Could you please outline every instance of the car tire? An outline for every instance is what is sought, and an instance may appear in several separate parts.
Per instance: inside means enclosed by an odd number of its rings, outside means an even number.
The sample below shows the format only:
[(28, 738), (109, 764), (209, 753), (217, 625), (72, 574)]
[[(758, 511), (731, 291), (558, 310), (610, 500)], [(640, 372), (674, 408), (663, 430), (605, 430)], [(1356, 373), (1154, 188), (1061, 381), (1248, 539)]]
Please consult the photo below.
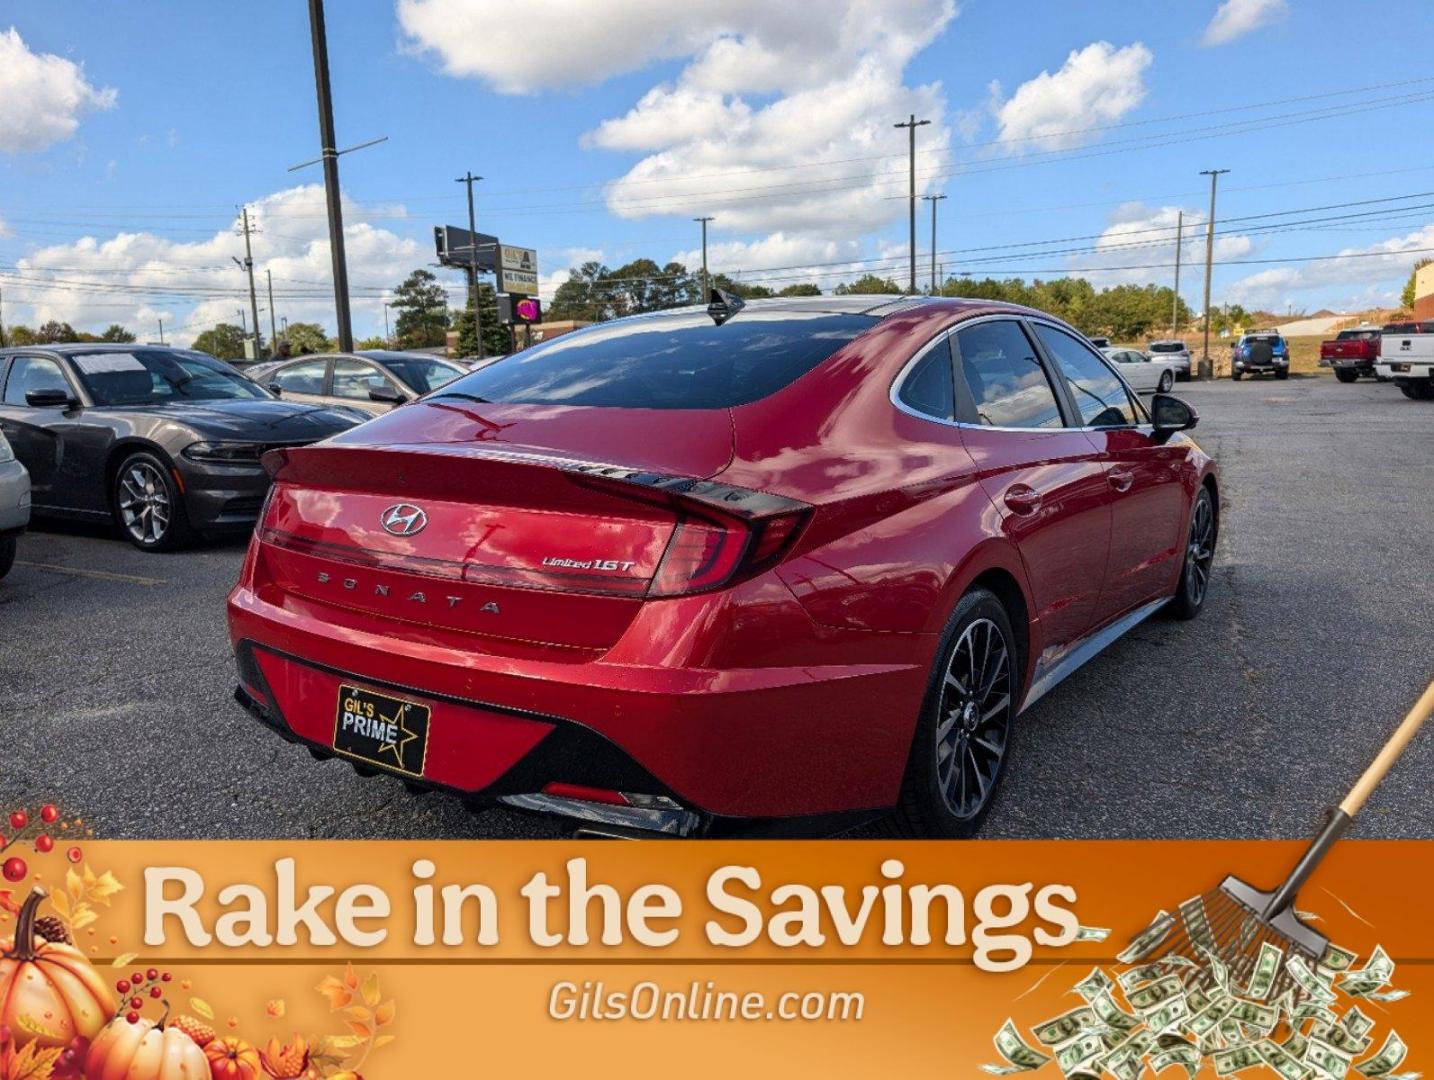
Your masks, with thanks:
[(187, 519), (182, 495), (167, 463), (153, 453), (142, 451), (129, 455), (115, 472), (111, 487), (112, 510), (115, 522), (126, 539), (141, 550), (155, 552), (176, 551), (186, 546), (194, 538)]
[(4, 578), (13, 566), (17, 551), (17, 536), (10, 536), (0, 537), (0, 579)]
[(1231, 379), (1234, 381), (1240, 381), (1243, 373), (1238, 370), (1232, 370), (1231, 375)]
[(1011, 755), (1014, 718), (1024, 669), (1017, 641), (1004, 606), (991, 592), (977, 587), (962, 597), (945, 628), (915, 730), (899, 801), (893, 819), (897, 834), (910, 837), (960, 839), (976, 835), (994, 804)]
[(1280, 368), (1275, 370), (1274, 377), (1278, 380), (1284, 380), (1288, 378), (1289, 372), (1287, 368)]
[(1434, 400), (1434, 382), (1415, 382), (1407, 381), (1399, 384), (1399, 388), (1406, 397), (1415, 400)]
[(1335, 375), (1339, 382), (1344, 383), (1354, 383), (1358, 377), (1358, 373), (1352, 369), (1335, 369)]
[(1172, 389), (1174, 381), (1174, 377), (1171, 371), (1164, 371), (1161, 376), (1158, 385), (1158, 392), (1163, 393), (1167, 393)]
[(1218, 519), (1210, 489), (1202, 485), (1192, 506), (1190, 527), (1180, 576), (1175, 593), (1166, 610), (1174, 618), (1186, 620), (1195, 618), (1203, 608), (1208, 594), (1215, 547), (1218, 537)]

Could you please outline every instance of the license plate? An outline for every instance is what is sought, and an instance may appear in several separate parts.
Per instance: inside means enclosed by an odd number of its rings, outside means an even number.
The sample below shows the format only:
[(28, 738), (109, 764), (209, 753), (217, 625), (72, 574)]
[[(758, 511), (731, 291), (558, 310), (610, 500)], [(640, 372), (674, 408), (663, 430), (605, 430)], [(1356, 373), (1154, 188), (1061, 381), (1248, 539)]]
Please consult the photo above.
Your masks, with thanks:
[(1393, 363), (1391, 366), (1392, 370), (1396, 372), (1409, 372), (1411, 369), (1411, 365), (1407, 363)]
[(422, 776), (424, 767), (431, 709), (427, 706), (363, 688), (344, 684), (339, 687), (333, 745), (335, 750), (372, 764), (413, 776)]

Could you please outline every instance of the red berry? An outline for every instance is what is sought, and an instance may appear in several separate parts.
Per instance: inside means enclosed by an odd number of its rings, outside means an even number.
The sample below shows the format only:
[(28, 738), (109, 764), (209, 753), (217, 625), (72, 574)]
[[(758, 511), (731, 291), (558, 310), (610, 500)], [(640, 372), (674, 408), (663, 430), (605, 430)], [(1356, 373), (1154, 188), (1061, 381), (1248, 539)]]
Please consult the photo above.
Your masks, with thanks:
[(42, 821), (48, 824), (53, 823), (58, 819), (59, 815), (57, 807), (53, 804), (45, 804), (42, 808), (40, 814)]
[(67, 860), (73, 863), (79, 863), (83, 857), (81, 849), (77, 846), (68, 849), (66, 853)]
[(19, 857), (12, 857), (5, 860), (0, 870), (7, 881), (18, 882), (24, 879), (28, 871), (28, 867), (25, 861)]
[(130, 979), (131, 983), (137, 985), (143, 982), (143, 974), (137, 971), (131, 975)]
[(172, 979), (172, 974), (169, 972), (164, 972), (161, 977), (162, 982), (170, 982)]
[(143, 1007), (144, 1004), (143, 997), (136, 996), (131, 998), (129, 1003), (132, 1009), (139, 1009)]
[(158, 999), (160, 998), (163, 992), (161, 986), (155, 986), (151, 988), (150, 993), (151, 998)]
[(23, 810), (17, 810), (11, 814), (9, 820), (12, 828), (17, 831), (24, 829), (27, 825), (29, 820), (27, 813)]
[(116, 989), (119, 994), (124, 995), (128, 993), (130, 989), (130, 984), (128, 980), (124, 979), (120, 979), (116, 984)]
[(159, 973), (156, 968), (149, 968), (146, 973), (146, 980), (153, 981), (159, 978)]
[(138, 1023), (140, 1017), (139, 1012), (131, 1011), (126, 1014), (126, 1019), (130, 1024), (134, 1024)]
[(50, 852), (54, 846), (54, 842), (52, 838), (44, 834), (40, 834), (36, 839), (34, 845), (37, 852), (44, 853)]

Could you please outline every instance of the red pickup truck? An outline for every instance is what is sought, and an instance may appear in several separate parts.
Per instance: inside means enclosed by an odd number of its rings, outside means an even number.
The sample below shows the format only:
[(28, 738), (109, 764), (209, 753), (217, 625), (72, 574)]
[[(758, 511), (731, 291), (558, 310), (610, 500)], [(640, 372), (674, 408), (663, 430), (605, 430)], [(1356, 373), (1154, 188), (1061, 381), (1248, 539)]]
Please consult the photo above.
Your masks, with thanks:
[(1380, 354), (1381, 329), (1377, 327), (1363, 326), (1340, 331), (1335, 339), (1323, 341), (1320, 347), (1320, 365), (1332, 367), (1339, 382), (1352, 383), (1361, 375), (1376, 377), (1374, 365)]

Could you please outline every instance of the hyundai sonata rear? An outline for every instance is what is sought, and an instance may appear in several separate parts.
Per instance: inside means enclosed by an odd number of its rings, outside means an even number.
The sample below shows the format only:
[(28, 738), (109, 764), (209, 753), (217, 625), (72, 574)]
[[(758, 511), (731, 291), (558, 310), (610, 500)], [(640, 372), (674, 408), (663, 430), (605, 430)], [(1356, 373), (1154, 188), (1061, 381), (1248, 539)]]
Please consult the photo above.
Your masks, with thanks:
[[(1147, 530), (1160, 518), (1160, 549), (1138, 552), (1142, 575), (1101, 608), (1116, 492), (1096, 441), (1082, 432), (1072, 490), (1052, 490), (1048, 522), (1023, 522), (982, 480), (1018, 475), (968, 448), (950, 353), (947, 332), (982, 309), (967, 304), (828, 299), (676, 311), (601, 324), (520, 353), (323, 444), (268, 455), (274, 485), (229, 605), (243, 704), (263, 722), (315, 752), (483, 802), (557, 813), (610, 827), (691, 835), (781, 818), (781, 832), (903, 808), (902, 819), (917, 832), (961, 836), (981, 821), (1004, 765), (1008, 728), (1035, 681), (1092, 631), (1169, 601), (1190, 576), (1192, 508), (1209, 461), (1181, 434), (1162, 444), (1171, 462), (1141, 505)], [(1068, 558), (1060, 588), (1033, 587), (1020, 547), (1042, 532), (1045, 540), (1098, 545), (1101, 565)], [(1057, 600), (1056, 635), (1046, 633), (1042, 605)], [(1069, 620), (1072, 601), (1090, 617), (1078, 627)]]

